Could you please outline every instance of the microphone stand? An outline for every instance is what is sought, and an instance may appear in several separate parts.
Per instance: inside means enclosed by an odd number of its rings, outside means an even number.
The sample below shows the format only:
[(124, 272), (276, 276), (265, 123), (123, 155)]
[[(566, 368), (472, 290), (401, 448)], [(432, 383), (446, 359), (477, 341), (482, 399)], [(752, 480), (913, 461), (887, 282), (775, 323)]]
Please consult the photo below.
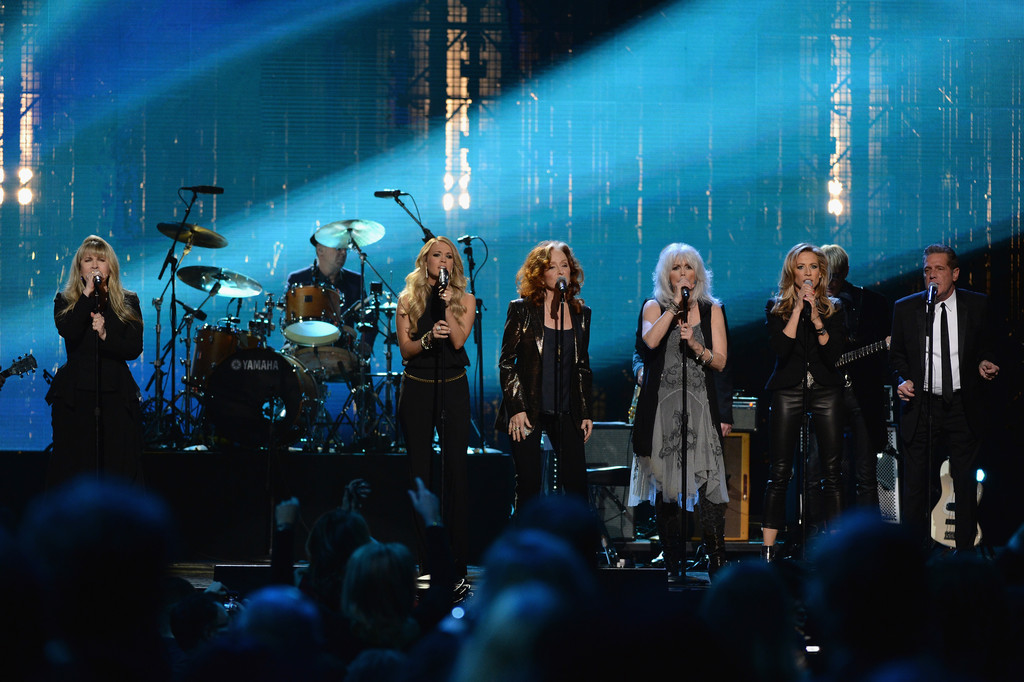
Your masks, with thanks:
[[(187, 241), (180, 260), (174, 257), (174, 251), (184, 230), (191, 211), (197, 198), (197, 192), (192, 189), (192, 198), (186, 205), (186, 210), (175, 234), (158, 276), (158, 280), (162, 278), (167, 266), (171, 264), (171, 269), (169, 285), (171, 289), (170, 324), (172, 330), (177, 329), (177, 314), (174, 304), (176, 300), (176, 273), (181, 261), (189, 252), (192, 246), (191, 238)], [(176, 388), (174, 379), (176, 360), (176, 350), (173, 345), (177, 332), (172, 337), (172, 348), (169, 375), (172, 395), (169, 403), (173, 406), (176, 400)], [(163, 412), (163, 392), (164, 388), (162, 382), (163, 376), (161, 372), (157, 387), (160, 396), (157, 406), (161, 421)], [(162, 293), (160, 303), (154, 302), (155, 307), (159, 310), (162, 302)], [(159, 349), (159, 340), (156, 348)]]
[(797, 332), (802, 329), (804, 348), (803, 358), (804, 362), (802, 383), (801, 418), (800, 439), (799, 446), (801, 457), (801, 476), (798, 514), (801, 531), (801, 553), (805, 552), (808, 538), (807, 520), (808, 492), (810, 483), (807, 476), (807, 471), (809, 464), (809, 431), (810, 421), (808, 413), (808, 396), (810, 388), (809, 375), (809, 362), (810, 344), (816, 342), (811, 333), (814, 324), (810, 322), (810, 310), (805, 302)]
[(405, 205), (397, 195), (393, 198), (397, 204), (403, 208), (406, 212), (421, 229), (424, 234), (423, 241), (425, 243), (435, 238), (432, 232), (427, 228), (423, 224)]
[[(445, 339), (441, 339), (439, 345), (439, 352), (435, 359), (435, 377), (437, 382), (435, 386), (439, 394), (440, 409), (438, 431), (441, 461), (441, 497), (440, 502), (442, 519), (445, 519), (446, 505), (448, 496), (447, 483), (445, 476), (447, 447), (446, 438), (446, 420), (447, 422), (445, 393), (446, 381), (444, 375)], [(441, 290), (438, 295), (442, 306), (443, 317), (446, 321), (447, 303), (440, 296)]]
[[(95, 406), (94, 410), (95, 430), (96, 465), (97, 477), (102, 477), (105, 465), (103, 449), (104, 437), (102, 425), (101, 390), (101, 366), (100, 345), (101, 341), (98, 331), (94, 335), (96, 340), (95, 355)], [(101, 313), (103, 312), (100, 284), (96, 283), (94, 287), (94, 312)]]
[[(673, 501), (679, 504), (680, 509), (679, 538), (679, 545), (681, 552), (681, 577), (685, 580), (686, 563), (685, 559), (686, 541), (686, 520), (684, 499), (686, 492), (686, 454), (688, 423), (688, 368), (687, 359), (688, 343), (681, 339), (681, 369), (682, 391), (682, 403), (680, 416), (681, 446), (680, 460), (681, 464), (680, 470), (681, 498)], [(688, 322), (690, 290), (686, 287), (682, 287), (682, 318), (684, 323)]]
[(924, 401), (926, 421), (927, 439), (926, 455), (927, 473), (925, 478), (926, 484), (926, 510), (925, 526), (928, 531), (928, 536), (931, 537), (930, 523), (933, 498), (931, 480), (934, 471), (933, 466), (933, 421), (932, 398), (931, 394), (934, 389), (934, 365), (932, 361), (934, 349), (934, 326), (935, 304), (934, 297), (929, 302), (926, 288), (926, 325), (927, 349), (925, 355), (925, 375), (927, 379), (927, 392), (923, 386), (919, 397)]
[(562, 376), (562, 353), (564, 325), (565, 291), (559, 287), (557, 297), (559, 315), (555, 341), (555, 363), (554, 386), (555, 398), (553, 402), (556, 414), (556, 428), (559, 435), (557, 449), (553, 449), (554, 460), (552, 470), (552, 492), (558, 494), (560, 490), (560, 456), (563, 449), (566, 445), (563, 413), (561, 380)]
[[(477, 391), (477, 420), (470, 420), (481, 442), (481, 452), (485, 452), (488, 446), (484, 429), (480, 426), (483, 422), (484, 388), (483, 359), (483, 339), (482, 330), (483, 302), (477, 296), (476, 301), (476, 313), (473, 331), (473, 336), (476, 349), (476, 370), (478, 386)], [(464, 250), (468, 261), (470, 293), (476, 298), (475, 284), (476, 273), (472, 247), (467, 240)]]

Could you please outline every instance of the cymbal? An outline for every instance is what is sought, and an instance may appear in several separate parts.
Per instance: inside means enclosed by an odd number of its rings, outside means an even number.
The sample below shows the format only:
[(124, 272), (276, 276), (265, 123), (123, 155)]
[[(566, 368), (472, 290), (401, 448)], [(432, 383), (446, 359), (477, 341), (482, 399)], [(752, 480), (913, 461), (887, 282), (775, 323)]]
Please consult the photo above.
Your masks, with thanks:
[(221, 248), (228, 245), (227, 239), (214, 231), (191, 224), (185, 223), (182, 227), (181, 223), (160, 223), (156, 226), (160, 232), (174, 240), (177, 235), (177, 241), (185, 243), (191, 242), (194, 246), (210, 248)]
[(347, 248), (354, 243), (359, 248), (376, 242), (383, 238), (385, 231), (384, 226), (374, 221), (354, 219), (331, 222), (322, 226), (314, 233), (312, 240), (330, 248)]
[(208, 266), (187, 266), (178, 270), (177, 276), (183, 283), (205, 292), (233, 298), (243, 298), (257, 295), (262, 291), (262, 287), (257, 281), (239, 273), (227, 269)]

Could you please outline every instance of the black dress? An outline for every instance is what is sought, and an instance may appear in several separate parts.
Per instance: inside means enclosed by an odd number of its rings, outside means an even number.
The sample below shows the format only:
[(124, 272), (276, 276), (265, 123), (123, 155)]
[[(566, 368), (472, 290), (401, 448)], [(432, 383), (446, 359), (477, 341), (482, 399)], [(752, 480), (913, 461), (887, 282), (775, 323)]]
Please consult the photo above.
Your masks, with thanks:
[[(140, 391), (127, 364), (141, 355), (143, 348), (143, 330), (141, 311), (137, 294), (125, 292), (125, 302), (138, 316), (139, 322), (123, 322), (108, 308), (105, 313), (106, 340), (101, 341), (91, 325), (91, 313), (94, 309), (94, 299), (81, 297), (64, 316), (58, 315), (67, 305), (62, 293), (57, 294), (54, 304), (55, 325), (66, 345), (67, 361), (56, 373), (46, 396), (47, 403), (51, 405), (53, 444), (47, 479), (48, 487), (56, 486), (82, 473), (95, 473), (118, 476), (137, 483), (142, 483), (141, 453), (143, 441), (141, 420)], [(95, 415), (98, 395), (101, 416), (99, 434)], [(102, 456), (98, 456), (96, 443), (101, 443)]]

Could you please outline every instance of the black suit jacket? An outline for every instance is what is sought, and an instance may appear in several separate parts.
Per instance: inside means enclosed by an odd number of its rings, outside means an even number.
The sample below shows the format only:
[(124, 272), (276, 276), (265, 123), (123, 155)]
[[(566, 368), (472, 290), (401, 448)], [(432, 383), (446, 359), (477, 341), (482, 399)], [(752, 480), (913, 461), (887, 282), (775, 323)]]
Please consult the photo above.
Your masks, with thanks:
[[(908, 379), (913, 381), (915, 397), (902, 404), (901, 432), (904, 441), (910, 441), (919, 425), (924, 393), (927, 318), (925, 291), (899, 299), (894, 306), (891, 334), (890, 364), (900, 383)], [(982, 436), (984, 421), (983, 381), (977, 369), (981, 360), (992, 360), (987, 304), (987, 297), (982, 294), (956, 288), (957, 308), (959, 363), (962, 402), (970, 428), (976, 436)]]
[[(525, 411), (530, 422), (536, 426), (540, 411), (542, 383), (542, 358), (544, 334), (543, 308), (523, 299), (515, 299), (509, 304), (499, 360), (499, 369), (502, 400), (497, 413), (496, 428), (504, 432), (512, 415)], [(592, 374), (589, 362), (589, 342), (591, 309), (584, 305), (580, 313), (569, 310), (575, 337), (575, 356), (573, 360), (574, 371), (570, 388), (570, 412), (574, 426), (579, 429), (583, 419), (591, 419)]]

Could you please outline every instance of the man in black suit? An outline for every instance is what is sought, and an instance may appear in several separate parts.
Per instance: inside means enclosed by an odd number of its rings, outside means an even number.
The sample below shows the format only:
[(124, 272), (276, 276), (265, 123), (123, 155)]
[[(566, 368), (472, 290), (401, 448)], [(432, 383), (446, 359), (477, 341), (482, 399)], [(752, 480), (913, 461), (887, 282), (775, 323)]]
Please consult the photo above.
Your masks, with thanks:
[(891, 333), (890, 364), (899, 379), (897, 393), (903, 403), (901, 433), (904, 446), (904, 522), (917, 537), (924, 541), (928, 539), (929, 491), (937, 464), (929, 454), (929, 444), (944, 443), (948, 446), (951, 476), (956, 500), (955, 519), (955, 544), (958, 551), (971, 551), (975, 545), (977, 506), (976, 467), (984, 430), (983, 382), (993, 380), (1000, 368), (992, 362), (986, 296), (955, 287), (959, 272), (958, 259), (953, 248), (935, 243), (924, 250), (924, 276), (926, 291), (902, 298), (895, 303)]
[[(875, 511), (879, 510), (877, 478), (877, 455), (887, 448), (886, 420), (888, 411), (885, 399), (884, 387), (889, 380), (888, 364), (883, 346), (879, 351), (867, 355), (841, 368), (848, 378), (843, 397), (849, 436), (844, 453), (844, 475), (853, 474), (855, 505)], [(888, 300), (882, 295), (871, 290), (853, 285), (847, 279), (849, 272), (849, 255), (840, 245), (828, 244), (821, 247), (829, 263), (830, 279), (828, 290), (830, 296), (840, 299), (846, 318), (847, 337), (845, 346), (850, 352), (884, 340), (888, 336), (891, 319), (891, 308)]]

